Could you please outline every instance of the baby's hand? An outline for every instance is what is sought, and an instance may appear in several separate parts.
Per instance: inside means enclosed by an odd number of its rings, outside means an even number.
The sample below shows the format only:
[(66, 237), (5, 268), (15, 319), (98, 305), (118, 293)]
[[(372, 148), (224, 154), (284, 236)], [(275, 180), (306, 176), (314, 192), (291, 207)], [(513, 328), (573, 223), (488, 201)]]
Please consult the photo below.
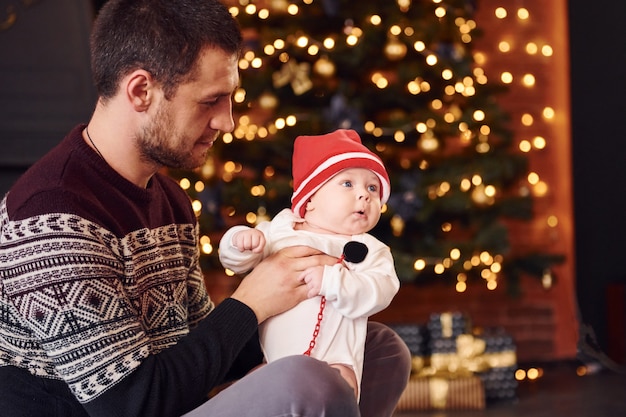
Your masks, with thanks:
[(303, 271), (300, 277), (305, 284), (307, 288), (307, 298), (311, 298), (320, 295), (322, 284), (323, 274), (324, 270), (324, 266), (313, 266), (315, 267), (310, 267)]
[(241, 252), (249, 250), (255, 253), (259, 253), (263, 251), (266, 241), (263, 233), (256, 229), (250, 228), (250, 229), (239, 231), (234, 234), (232, 238), (231, 244), (235, 247)]

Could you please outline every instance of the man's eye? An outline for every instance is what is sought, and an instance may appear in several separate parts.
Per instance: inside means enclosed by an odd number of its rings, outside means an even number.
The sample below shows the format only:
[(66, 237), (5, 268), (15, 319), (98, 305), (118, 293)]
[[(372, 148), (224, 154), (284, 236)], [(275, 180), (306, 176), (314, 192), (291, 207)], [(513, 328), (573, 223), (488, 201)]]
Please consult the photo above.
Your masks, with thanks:
[(217, 104), (219, 102), (220, 98), (221, 97), (214, 97), (216, 98), (209, 99), (204, 101), (203, 104), (207, 106), (213, 106)]

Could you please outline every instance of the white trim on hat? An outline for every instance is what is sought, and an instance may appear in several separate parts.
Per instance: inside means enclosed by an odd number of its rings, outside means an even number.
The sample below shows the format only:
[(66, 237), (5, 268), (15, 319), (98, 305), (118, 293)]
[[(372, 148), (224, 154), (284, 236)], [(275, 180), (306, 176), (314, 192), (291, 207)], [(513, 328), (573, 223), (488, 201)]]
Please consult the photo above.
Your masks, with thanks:
[(293, 193), (291, 201), (303, 190), (312, 179), (316, 177), (319, 173), (340, 161), (357, 158), (364, 159), (368, 159), (373, 161), (380, 165), (383, 170), (385, 170), (385, 168), (378, 158), (370, 154), (363, 152), (349, 152), (336, 155), (329, 158), (318, 166), (307, 178), (303, 180), (297, 190)]
[[(297, 197), (299, 200), (293, 207), (293, 212), (299, 215), (303, 206), (316, 191), (331, 178), (339, 172), (350, 168), (344, 167), (340, 169), (332, 175), (310, 190), (303, 196), (298, 195), (306, 190), (307, 185), (323, 171), (343, 161), (354, 159), (365, 159), (376, 163), (386, 174), (386, 170), (380, 159), (374, 155), (363, 152), (347, 152), (332, 156), (318, 166), (308, 177), (303, 180), (298, 188), (292, 195), (291, 200), (292, 204)], [(370, 168), (366, 168), (374, 172), (381, 184), (381, 201), (385, 204), (390, 195), (390, 185), (387, 179), (376, 171)]]

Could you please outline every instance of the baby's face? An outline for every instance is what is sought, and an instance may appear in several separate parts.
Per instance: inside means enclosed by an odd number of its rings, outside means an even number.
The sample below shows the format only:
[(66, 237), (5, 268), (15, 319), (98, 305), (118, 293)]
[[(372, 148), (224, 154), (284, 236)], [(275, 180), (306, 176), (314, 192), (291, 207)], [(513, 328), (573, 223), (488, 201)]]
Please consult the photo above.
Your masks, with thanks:
[(370, 231), (380, 219), (382, 205), (380, 198), (380, 181), (375, 173), (367, 169), (361, 168), (351, 168), (341, 171), (325, 183), (317, 190), (306, 204), (305, 220), (311, 226), (317, 229), (322, 233), (340, 234), (350, 236)]

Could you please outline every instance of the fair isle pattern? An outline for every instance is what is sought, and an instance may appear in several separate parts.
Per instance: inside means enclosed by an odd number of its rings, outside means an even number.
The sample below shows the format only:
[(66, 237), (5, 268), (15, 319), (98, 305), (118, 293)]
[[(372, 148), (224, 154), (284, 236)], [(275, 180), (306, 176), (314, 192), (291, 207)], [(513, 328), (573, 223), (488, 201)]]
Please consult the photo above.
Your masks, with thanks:
[(13, 365), (27, 369), (36, 375), (65, 380), (81, 403), (93, 399), (130, 373), (149, 355), (174, 344), (195, 324), (209, 313), (212, 307), (206, 291), (197, 258), (197, 229), (195, 225), (168, 225), (152, 230), (138, 230), (122, 238), (118, 238), (100, 226), (75, 215), (63, 214), (49, 214), (14, 222), (7, 220), (5, 198), (0, 205), (0, 316), (0, 366)]

